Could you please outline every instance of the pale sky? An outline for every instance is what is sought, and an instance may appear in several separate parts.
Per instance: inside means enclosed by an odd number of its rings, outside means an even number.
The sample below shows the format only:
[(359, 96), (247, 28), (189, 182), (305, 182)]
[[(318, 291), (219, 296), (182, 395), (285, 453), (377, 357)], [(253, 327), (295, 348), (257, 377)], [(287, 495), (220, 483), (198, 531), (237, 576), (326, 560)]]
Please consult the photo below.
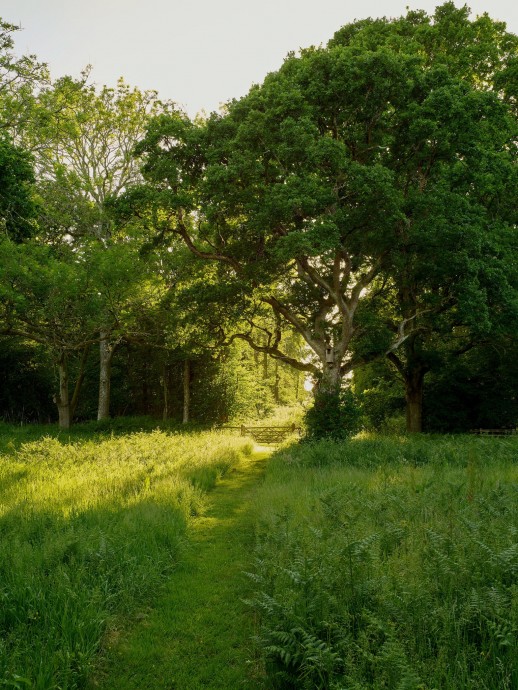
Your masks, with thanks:
[[(405, 14), (406, 8), (423, 9), (430, 13), (440, 2), (429, 0), (366, 0), (354, 3), (348, 0), (189, 0), (0, 0), (0, 18), (22, 27), (16, 38), (16, 54), (35, 53), (40, 60), (48, 63), (54, 78), (68, 74), (76, 77), (87, 64), (93, 65), (91, 81), (98, 84), (115, 85), (118, 77), (123, 76), (127, 83), (146, 89), (157, 89), (161, 98), (174, 100), (193, 115), (202, 110), (210, 112), (229, 99), (244, 95), (253, 83), (261, 83), (268, 72), (278, 69), (289, 51), (326, 42), (343, 25), (357, 19), (382, 16), (393, 17)], [(473, 0), (466, 3), (472, 8), (474, 16), (487, 11), (492, 18), (505, 21), (510, 31), (518, 34), (518, 3), (514, 0)], [(457, 7), (465, 3), (455, 0)]]

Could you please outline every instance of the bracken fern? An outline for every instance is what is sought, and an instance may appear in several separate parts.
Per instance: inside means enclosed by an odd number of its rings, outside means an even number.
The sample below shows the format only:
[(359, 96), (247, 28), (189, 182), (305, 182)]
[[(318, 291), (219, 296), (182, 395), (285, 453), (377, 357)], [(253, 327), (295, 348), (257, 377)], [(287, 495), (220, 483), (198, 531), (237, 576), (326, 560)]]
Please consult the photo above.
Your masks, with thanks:
[(515, 439), (497, 440), (425, 437), (418, 439), (357, 439), (341, 444), (330, 442), (283, 450), (273, 461), (258, 500), (257, 559), (253, 573), (257, 593), (252, 603), (259, 615), (258, 641), (262, 647), (273, 688), (347, 688), (407, 690), (515, 689), (518, 685), (518, 538), (518, 445)]

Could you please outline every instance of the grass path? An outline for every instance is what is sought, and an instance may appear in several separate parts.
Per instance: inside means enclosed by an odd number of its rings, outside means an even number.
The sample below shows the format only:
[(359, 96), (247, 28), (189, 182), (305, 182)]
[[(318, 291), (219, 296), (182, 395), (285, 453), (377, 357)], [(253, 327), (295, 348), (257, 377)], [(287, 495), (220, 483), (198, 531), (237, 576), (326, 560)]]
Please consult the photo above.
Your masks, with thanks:
[(250, 584), (243, 572), (248, 566), (253, 540), (253, 524), (248, 509), (253, 492), (263, 474), (268, 452), (256, 452), (220, 481), (210, 495), (210, 506), (206, 515), (195, 520), (189, 535), (189, 543), (181, 564), (171, 577), (152, 611), (143, 612), (130, 630), (112, 636), (107, 655), (92, 687), (108, 690), (192, 690), (202, 689), (221, 690), (258, 689), (263, 687), (261, 667), (254, 659), (250, 639), (253, 633), (253, 622), (241, 599), (249, 594)]

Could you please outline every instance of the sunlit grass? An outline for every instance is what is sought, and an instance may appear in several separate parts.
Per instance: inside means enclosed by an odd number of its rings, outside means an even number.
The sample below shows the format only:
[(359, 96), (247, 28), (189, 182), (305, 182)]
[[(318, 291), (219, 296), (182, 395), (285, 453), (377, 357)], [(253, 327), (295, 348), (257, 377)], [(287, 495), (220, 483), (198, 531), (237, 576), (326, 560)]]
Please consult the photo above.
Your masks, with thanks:
[(123, 630), (102, 656), (100, 667), (94, 676), (95, 686), (108, 690), (157, 690), (210, 688), (214, 690), (224, 690), (262, 688), (263, 670), (255, 652), (252, 638), (254, 622), (243, 600), (250, 595), (251, 585), (245, 574), (254, 542), (254, 524), (250, 503), (263, 475), (268, 452), (247, 458), (223, 478), (211, 495), (208, 512), (195, 520), (189, 530), (189, 548), (185, 549), (181, 564), (169, 580), (152, 610), (146, 611), (144, 620)]
[(188, 522), (195, 516), (205, 513), (207, 491), (252, 448), (246, 440), (212, 433), (184, 435), (153, 432), (67, 442), (51, 437), (25, 443), (10, 443), (11, 452), (0, 456), (0, 658), (0, 683), (9, 687), (29, 687), (41, 690), (83, 687), (92, 667), (92, 661), (120, 615), (127, 617), (155, 593), (177, 562)]

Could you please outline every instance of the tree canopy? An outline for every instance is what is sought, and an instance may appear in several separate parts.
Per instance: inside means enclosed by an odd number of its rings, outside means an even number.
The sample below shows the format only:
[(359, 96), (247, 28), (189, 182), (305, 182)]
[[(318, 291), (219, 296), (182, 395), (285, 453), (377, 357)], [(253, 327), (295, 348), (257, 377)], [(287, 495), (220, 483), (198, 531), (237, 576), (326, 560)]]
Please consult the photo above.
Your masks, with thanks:
[[(511, 308), (514, 296), (508, 258), (516, 248), (514, 205), (508, 202), (515, 188), (516, 124), (507, 90), (501, 87), (516, 63), (516, 38), (486, 16), (470, 22), (468, 12), (446, 2), (431, 18), (421, 11), (397, 20), (368, 20), (343, 27), (326, 47), (310, 48), (288, 56), (281, 68), (241, 99), (229, 103), (222, 114), (192, 122), (180, 113), (154, 119), (140, 148), (148, 185), (143, 204), (162, 211), (156, 215), (160, 235), (180, 238), (196, 256), (219, 264), (219, 275), (230, 300), (238, 303), (250, 326), (246, 337), (254, 347), (254, 318), (258, 302), (302, 335), (314, 357), (296, 363), (334, 386), (348, 372), (379, 355), (398, 352), (409, 339), (424, 329), (424, 316), (454, 309), (456, 327), (470, 323), (488, 331), (492, 323), (493, 292)], [(266, 347), (272, 356), (285, 358), (278, 338), (272, 337)]]

